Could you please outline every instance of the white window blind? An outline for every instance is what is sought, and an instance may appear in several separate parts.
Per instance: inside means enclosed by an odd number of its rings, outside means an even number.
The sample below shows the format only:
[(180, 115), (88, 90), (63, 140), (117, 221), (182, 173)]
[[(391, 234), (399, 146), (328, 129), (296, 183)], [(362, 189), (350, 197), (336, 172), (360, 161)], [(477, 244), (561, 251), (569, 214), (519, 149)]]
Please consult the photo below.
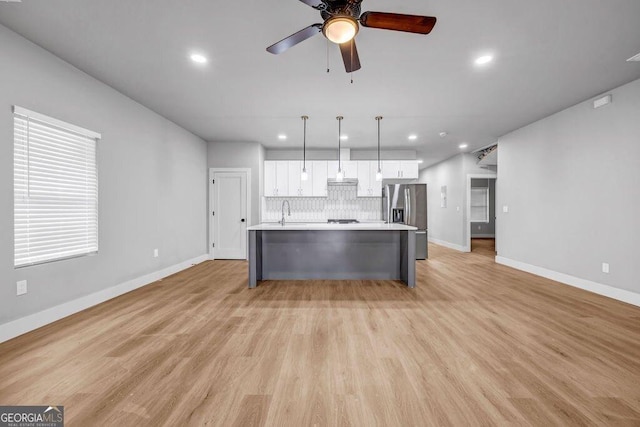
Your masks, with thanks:
[(471, 222), (482, 222), (486, 223), (489, 222), (489, 188), (471, 188)]
[(98, 193), (96, 153), (98, 134), (16, 106), (14, 110), (14, 266), (18, 267), (96, 253), (98, 249)]

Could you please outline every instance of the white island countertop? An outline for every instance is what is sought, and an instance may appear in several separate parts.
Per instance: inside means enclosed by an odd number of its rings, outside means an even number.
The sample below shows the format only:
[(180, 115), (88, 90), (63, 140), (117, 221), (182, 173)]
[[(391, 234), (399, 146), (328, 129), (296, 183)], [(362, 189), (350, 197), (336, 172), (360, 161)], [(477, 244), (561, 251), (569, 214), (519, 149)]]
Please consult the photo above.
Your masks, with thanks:
[(247, 231), (276, 231), (297, 230), (320, 231), (336, 231), (359, 230), (382, 231), (408, 231), (417, 230), (417, 228), (412, 226), (396, 223), (382, 223), (378, 222), (364, 223), (339, 224), (331, 223), (295, 223), (285, 223), (285, 227), (278, 223), (263, 223), (256, 225), (247, 227)]

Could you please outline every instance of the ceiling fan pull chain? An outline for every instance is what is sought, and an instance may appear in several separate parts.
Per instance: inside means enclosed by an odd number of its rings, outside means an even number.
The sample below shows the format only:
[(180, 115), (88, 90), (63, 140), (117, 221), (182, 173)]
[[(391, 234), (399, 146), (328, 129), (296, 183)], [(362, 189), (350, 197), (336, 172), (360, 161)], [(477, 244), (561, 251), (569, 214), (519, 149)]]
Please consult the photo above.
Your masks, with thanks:
[(331, 72), (330, 71), (329, 62), (329, 42), (327, 38), (326, 48), (327, 47), (326, 51), (327, 69), (327, 73)]
[(353, 55), (355, 47), (355, 43), (352, 39), (351, 44), (350, 54), (351, 58), (351, 82), (349, 83), (353, 84)]

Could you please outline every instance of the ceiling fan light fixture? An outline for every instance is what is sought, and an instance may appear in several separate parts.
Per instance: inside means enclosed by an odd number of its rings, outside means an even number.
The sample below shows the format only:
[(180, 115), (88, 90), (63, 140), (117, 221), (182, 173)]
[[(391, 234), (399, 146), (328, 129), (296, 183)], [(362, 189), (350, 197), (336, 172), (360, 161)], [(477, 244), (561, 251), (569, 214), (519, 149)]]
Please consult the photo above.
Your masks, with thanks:
[(336, 16), (327, 20), (324, 24), (322, 30), (326, 38), (332, 42), (338, 44), (342, 44), (348, 42), (353, 39), (359, 30), (359, 26), (356, 20), (349, 16)]

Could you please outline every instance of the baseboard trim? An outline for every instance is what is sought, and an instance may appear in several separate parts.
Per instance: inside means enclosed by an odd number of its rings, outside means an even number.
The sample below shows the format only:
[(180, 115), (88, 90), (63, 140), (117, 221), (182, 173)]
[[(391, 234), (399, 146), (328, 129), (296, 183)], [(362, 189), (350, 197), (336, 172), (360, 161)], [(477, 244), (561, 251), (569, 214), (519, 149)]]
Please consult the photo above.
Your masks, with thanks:
[(640, 294), (591, 281), (551, 270), (500, 256), (495, 256), (496, 263), (508, 266), (523, 271), (527, 272), (578, 288), (640, 307)]
[(0, 343), (4, 342), (81, 311), (89, 308), (166, 277), (209, 259), (209, 254), (199, 256), (111, 287), (77, 299), (44, 310), (0, 325)]
[(464, 246), (459, 245), (445, 241), (431, 237), (428, 237), (428, 241), (432, 243), (462, 252), (470, 252), (470, 250)]

